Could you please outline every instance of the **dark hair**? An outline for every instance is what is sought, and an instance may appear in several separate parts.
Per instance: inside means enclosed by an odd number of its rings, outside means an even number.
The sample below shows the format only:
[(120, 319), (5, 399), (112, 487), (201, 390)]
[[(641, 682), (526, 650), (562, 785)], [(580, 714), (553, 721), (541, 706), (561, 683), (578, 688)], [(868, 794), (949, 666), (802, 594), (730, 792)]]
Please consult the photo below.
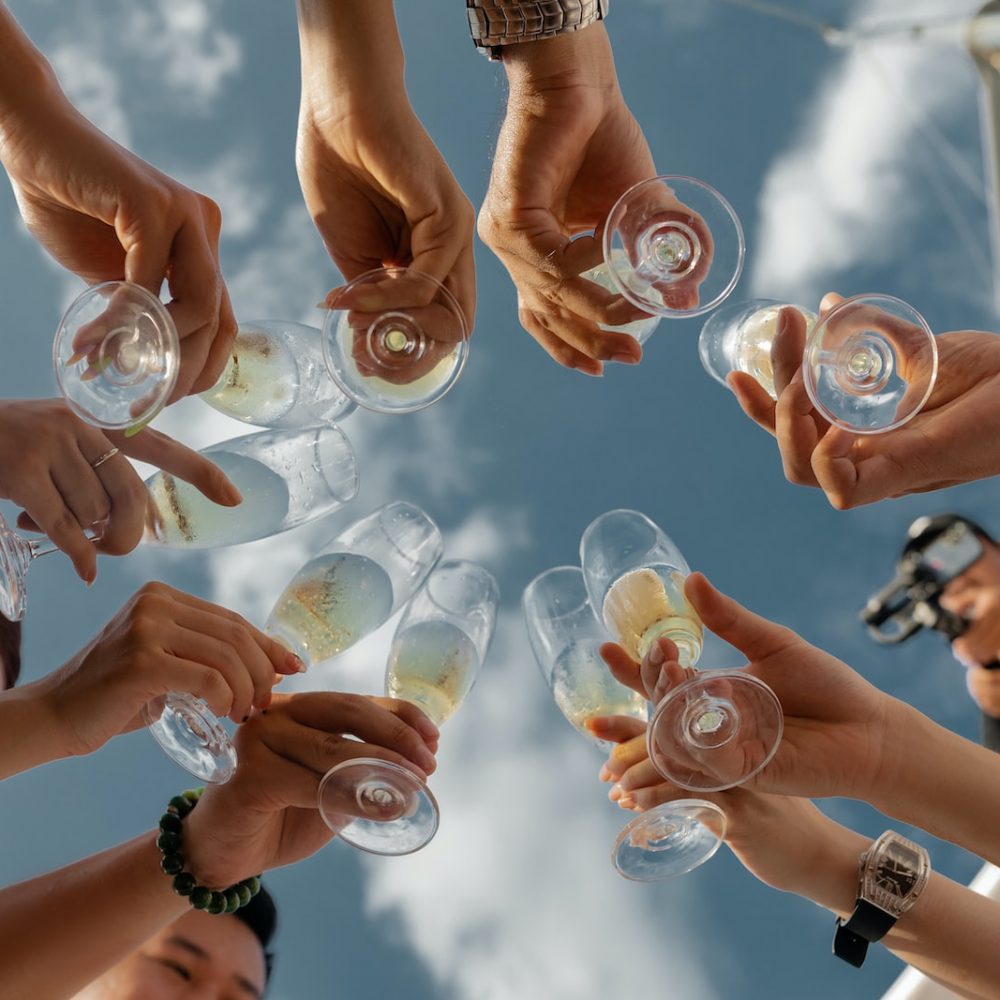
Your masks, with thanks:
[(4, 689), (9, 689), (14, 687), (19, 677), (21, 668), (21, 654), (22, 626), (20, 621), (12, 622), (0, 614), (0, 667), (2, 671), (4, 682)]
[(266, 980), (270, 980), (273, 966), (274, 954), (267, 949), (277, 929), (277, 910), (273, 898), (262, 885), (260, 891), (247, 905), (235, 911), (233, 916), (245, 924), (257, 938), (264, 952), (266, 971)]

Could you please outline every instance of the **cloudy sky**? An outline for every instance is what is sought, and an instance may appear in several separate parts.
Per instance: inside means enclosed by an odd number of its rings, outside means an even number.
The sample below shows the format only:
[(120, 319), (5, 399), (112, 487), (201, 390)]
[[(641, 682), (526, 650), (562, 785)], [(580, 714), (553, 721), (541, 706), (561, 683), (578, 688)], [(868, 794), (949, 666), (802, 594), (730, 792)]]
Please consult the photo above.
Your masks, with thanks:
[[(697, 363), (698, 321), (662, 323), (637, 370), (612, 366), (600, 381), (555, 367), (517, 326), (513, 289), (499, 263), (479, 247), (479, 320), (464, 380), (440, 406), (407, 418), (354, 414), (344, 425), (359, 451), (363, 484), (358, 500), (330, 523), (233, 550), (170, 557), (152, 550), (102, 564), (98, 585), (85, 591), (59, 555), (32, 567), (27, 676), (35, 678), (68, 658), (146, 579), (159, 578), (262, 620), (286, 577), (338, 526), (392, 498), (425, 505), (445, 530), (449, 555), (482, 559), (498, 577), (504, 598), (496, 639), (479, 685), (445, 732), (434, 788), (444, 812), (440, 835), (426, 851), (406, 859), (369, 859), (335, 843), (311, 861), (269, 877), (283, 911), (274, 997), (598, 1000), (609, 995), (786, 1000), (878, 997), (899, 972), (899, 962), (876, 949), (860, 974), (829, 957), (830, 915), (760, 886), (725, 852), (686, 879), (646, 887), (624, 882), (611, 869), (608, 850), (623, 821), (596, 779), (600, 758), (560, 717), (534, 665), (517, 609), (522, 588), (541, 569), (575, 560), (580, 532), (597, 513), (621, 505), (645, 510), (725, 590), (847, 659), (877, 683), (970, 737), (978, 725), (958, 668), (935, 636), (889, 652), (870, 646), (855, 617), (866, 595), (888, 577), (907, 524), (929, 510), (960, 509), (1000, 528), (990, 483), (838, 514), (818, 494), (785, 483), (773, 447)], [(701, 176), (727, 194), (746, 224), (750, 257), (739, 295), (781, 296), (812, 305), (825, 290), (890, 292), (913, 302), (936, 329), (995, 328), (981, 176), (975, 71), (960, 51), (891, 43), (832, 51), (814, 32), (714, 0), (619, 0), (608, 21), (626, 97), (645, 129), (660, 171)], [(218, 0), (16, 0), (11, 9), (53, 62), (72, 99), (108, 133), (223, 205), (223, 264), (239, 317), (318, 320), (313, 304), (339, 280), (303, 209), (292, 162), (299, 77), (293, 6)], [(150, 827), (166, 797), (189, 781), (139, 732), (84, 760), (64, 762), (4, 783), (0, 883), (27, 877)], [(503, 100), (500, 71), (472, 51), (460, 0), (399, 4), (412, 100), (475, 204), (482, 200)], [(62, 308), (80, 286), (43, 257), (18, 225), (13, 198), (0, 189), (0, 290), (4, 305), (0, 390), (5, 396), (53, 394), (48, 344)], [(840, 26), (978, 7), (976, 0), (810, 0), (795, 4), (798, 13)], [(378, 691), (392, 625), (308, 678), (308, 685)], [(194, 400), (163, 414), (157, 426), (199, 446), (245, 431)], [(967, 881), (977, 864), (955, 848), (932, 842), (936, 868)], [(829, 802), (831, 813), (875, 836), (883, 819), (855, 803)], [(710, 643), (703, 665), (734, 665), (735, 654)]]

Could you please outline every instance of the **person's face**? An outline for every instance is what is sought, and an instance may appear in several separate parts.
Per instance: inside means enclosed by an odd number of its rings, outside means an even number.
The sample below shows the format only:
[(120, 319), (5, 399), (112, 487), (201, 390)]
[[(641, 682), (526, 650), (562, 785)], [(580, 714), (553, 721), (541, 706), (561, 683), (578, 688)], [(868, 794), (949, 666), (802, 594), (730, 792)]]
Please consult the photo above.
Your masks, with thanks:
[(250, 929), (237, 919), (226, 916), (215, 916), (192, 910), (153, 938), (77, 996), (77, 1000), (221, 1000), (259, 1000), (263, 995), (265, 984), (265, 961), (262, 947)]
[(984, 554), (962, 574), (950, 582), (945, 588), (941, 602), (942, 606), (964, 617), (971, 613), (977, 598), (984, 590), (1000, 588), (1000, 547), (981, 538)]

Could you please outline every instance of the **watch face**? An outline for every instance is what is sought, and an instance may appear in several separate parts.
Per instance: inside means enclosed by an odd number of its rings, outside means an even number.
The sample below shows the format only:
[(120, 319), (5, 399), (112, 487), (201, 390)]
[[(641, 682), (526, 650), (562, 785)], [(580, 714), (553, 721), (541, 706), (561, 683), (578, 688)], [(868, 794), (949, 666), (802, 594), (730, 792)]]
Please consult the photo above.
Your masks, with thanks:
[(921, 854), (908, 845), (897, 840), (893, 840), (883, 846), (879, 854), (876, 865), (866, 881), (870, 887), (872, 900), (877, 904), (891, 909), (893, 903), (904, 900), (918, 883), (923, 867)]

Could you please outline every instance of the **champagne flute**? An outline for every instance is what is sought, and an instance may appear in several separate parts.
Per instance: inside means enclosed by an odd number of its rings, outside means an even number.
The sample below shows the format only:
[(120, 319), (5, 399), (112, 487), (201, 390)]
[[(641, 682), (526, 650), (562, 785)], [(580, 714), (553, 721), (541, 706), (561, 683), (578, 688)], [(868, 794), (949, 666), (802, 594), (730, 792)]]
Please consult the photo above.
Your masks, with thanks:
[[(671, 690), (657, 705), (646, 736), (650, 759), (664, 778), (688, 790), (706, 792), (723, 790), (744, 783), (766, 766), (778, 748), (783, 728), (783, 714), (779, 701), (768, 686), (743, 670), (715, 670), (697, 673)], [(597, 517), (585, 531), (581, 541), (581, 561), (592, 606), (600, 607), (605, 626), (633, 658), (641, 661), (655, 641), (665, 635), (676, 644), (679, 664), (692, 669), (702, 653), (703, 625), (683, 593), (684, 581), (691, 569), (675, 544), (652, 520), (635, 510), (614, 510)], [(637, 833), (643, 841), (650, 826), (657, 830), (661, 820), (652, 809), (629, 824), (629, 840)], [(618, 854), (618, 861), (627, 866), (633, 862), (630, 854)]]
[[(806, 320), (806, 345), (801, 363), (805, 387), (816, 410), (830, 423), (855, 434), (873, 434), (893, 430), (913, 418), (925, 405), (936, 382), (938, 359), (936, 340), (925, 319), (913, 307), (890, 295), (866, 294), (846, 299), (821, 317), (799, 306), (794, 306)], [(790, 305), (776, 300), (760, 299), (728, 306), (712, 315), (704, 324), (698, 344), (702, 362), (707, 372), (724, 385), (730, 372), (741, 371), (753, 376), (773, 398), (777, 398), (772, 371), (772, 353), (780, 310)]]
[(746, 248), (742, 225), (733, 207), (718, 191), (702, 181), (687, 176), (663, 175), (645, 180), (628, 189), (612, 207), (602, 231), (603, 262), (581, 275), (609, 291), (618, 292), (633, 305), (651, 316), (620, 327), (603, 327), (612, 331), (629, 333), (642, 344), (659, 322), (657, 317), (684, 318), (705, 314), (720, 305), (734, 289), (742, 272)]
[[(523, 592), (522, 610), (533, 652), (563, 714), (576, 729), (607, 752), (614, 745), (597, 739), (587, 725), (589, 718), (623, 714), (645, 722), (648, 715), (648, 703), (638, 694), (615, 680), (597, 652), (607, 636), (593, 612), (582, 571), (577, 567), (564, 566), (548, 570), (534, 579)], [(725, 816), (719, 807), (705, 800), (687, 799), (664, 804), (644, 814), (645, 824), (630, 823), (617, 839), (612, 857), (618, 870), (627, 877), (639, 881), (649, 881), (687, 873), (710, 859), (720, 847), (725, 830)]]
[[(485, 659), (494, 630), (500, 593), (494, 577), (477, 563), (452, 560), (438, 565), (409, 605), (396, 630), (386, 667), (385, 696), (409, 701), (419, 707), (438, 727), (453, 715), (470, 692)], [(360, 758), (337, 765), (326, 774), (319, 788), (319, 809), (326, 823), (349, 845), (378, 855), (405, 855), (421, 849), (436, 835), (440, 814), (436, 799), (420, 778), (408, 769), (382, 759)]]
[[(57, 330), (53, 350), (54, 371), (63, 397), (78, 416), (99, 427), (137, 432), (163, 408), (175, 385), (180, 361), (180, 342), (173, 320), (162, 301), (141, 286), (123, 281), (110, 281), (86, 289), (68, 307)], [(341, 420), (357, 408), (327, 373), (320, 330), (286, 320), (261, 320), (240, 324), (226, 368), (215, 385), (200, 397), (218, 411), (243, 422), (275, 428), (306, 428)]]
[(147, 540), (169, 548), (200, 549), (234, 545), (273, 536), (330, 514), (352, 500), (359, 490), (359, 474), (356, 456), (349, 439), (339, 427), (333, 425), (297, 430), (264, 431), (218, 443), (200, 451), (224, 472), (244, 496), (241, 504), (235, 508), (222, 507), (207, 499), (196, 487), (161, 470), (145, 482), (151, 498)]
[[(275, 603), (264, 630), (293, 651), (310, 667), (343, 651), (380, 626), (414, 594), (438, 560), (443, 548), (439, 529), (425, 513), (413, 505), (396, 501), (355, 522), (328, 543), (298, 571)], [(148, 705), (143, 714), (150, 732), (170, 758), (206, 782), (221, 783), (230, 779), (238, 764), (236, 751), (218, 718), (202, 699), (175, 691)]]
[(340, 289), (330, 302), (323, 333), (325, 357), (330, 374), (347, 395), (363, 407), (381, 413), (408, 413), (427, 407), (445, 395), (459, 378), (468, 355), (469, 324), (455, 296), (444, 286), (426, 274), (407, 268), (389, 267), (367, 271)]

